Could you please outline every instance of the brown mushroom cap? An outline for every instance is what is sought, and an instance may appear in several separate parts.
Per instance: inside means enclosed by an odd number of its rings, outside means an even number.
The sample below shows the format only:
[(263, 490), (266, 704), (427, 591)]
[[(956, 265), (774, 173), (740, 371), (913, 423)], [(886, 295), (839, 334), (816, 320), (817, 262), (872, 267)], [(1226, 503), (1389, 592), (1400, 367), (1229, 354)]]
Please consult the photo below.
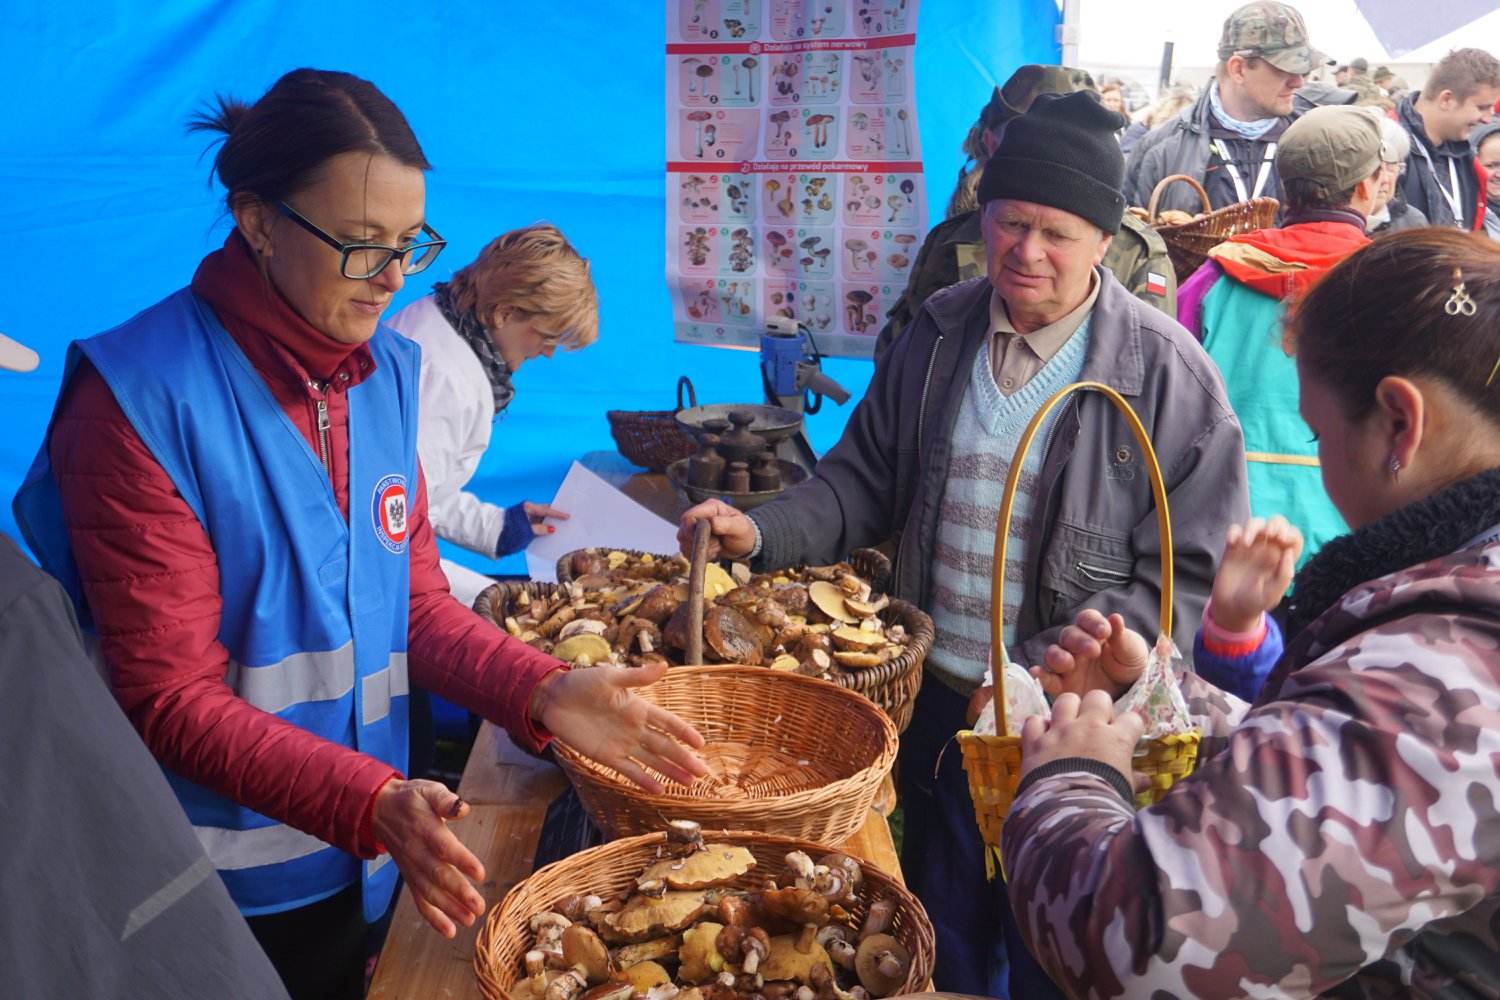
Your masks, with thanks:
[(628, 982), (607, 982), (593, 987), (582, 994), (578, 1000), (631, 1000), (635, 992), (634, 986)]
[(707, 610), (704, 619), (704, 642), (721, 661), (730, 663), (758, 664), (764, 656), (764, 641), (762, 629), (733, 607), (716, 606)]
[(674, 959), (681, 944), (681, 935), (670, 935), (640, 943), (625, 945), (615, 950), (614, 957), (618, 966), (627, 970), (635, 966), (654, 963), (664, 959)]
[[(761, 892), (762, 905), (767, 913), (800, 925), (811, 924), (822, 924), (828, 922), (830, 901), (819, 893), (797, 886)], [(768, 978), (784, 978), (769, 975)]]
[(844, 592), (834, 583), (826, 581), (814, 581), (807, 589), (808, 599), (831, 620), (848, 624), (856, 623), (859, 619), (847, 608)]
[(694, 70), (699, 77), (706, 78), (712, 75), (714, 71), (712, 66), (707, 64), (701, 64)]
[(903, 988), (911, 970), (911, 955), (908, 949), (893, 937), (887, 934), (877, 934), (869, 937), (860, 943), (855, 959), (855, 971), (861, 983), (873, 998), (881, 998), (893, 995)]
[(852, 251), (858, 252), (866, 250), (868, 246), (867, 242), (861, 239), (850, 239), (845, 241), (845, 247)]
[(678, 974), (679, 978), (687, 982), (702, 983), (712, 980), (727, 964), (723, 955), (718, 951), (717, 944), (718, 935), (724, 929), (721, 925), (708, 920), (693, 927), (683, 935), (683, 943), (679, 951), (680, 964)]
[(810, 982), (812, 969), (820, 964), (832, 972), (832, 963), (825, 949), (814, 941), (806, 952), (798, 950), (798, 935), (779, 935), (771, 938), (769, 955), (759, 964), (758, 972), (768, 981), (779, 980), (793, 980), (805, 984)]
[(669, 983), (673, 980), (664, 967), (655, 961), (643, 961), (626, 967), (619, 975), (632, 988), (634, 993), (644, 995), (653, 987)]
[(753, 854), (744, 847), (716, 844), (709, 844), (702, 850), (681, 858), (665, 858), (646, 869), (642, 877), (663, 879), (671, 889), (686, 890), (704, 889), (728, 883), (752, 870), (756, 864)]
[(893, 236), (893, 240), (897, 243), (904, 246), (909, 246), (916, 242), (915, 235), (908, 233), (900, 233)]
[(593, 930), (574, 923), (564, 931), (562, 937), (562, 947), (565, 964), (570, 968), (581, 971), (590, 985), (596, 985), (608, 979), (612, 968), (609, 952), (604, 943)]
[(687, 113), (687, 120), (694, 122), (703, 122), (712, 119), (712, 115), (709, 111), (698, 110)]
[(703, 891), (669, 891), (659, 900), (639, 895), (633, 896), (619, 912), (610, 915), (604, 922), (605, 929), (625, 943), (638, 942), (678, 932), (689, 926), (706, 909), (705, 897)]
[(859, 289), (855, 289), (848, 292), (846, 297), (853, 303), (860, 305), (864, 305), (872, 301), (873, 297), (869, 292)]
[(777, 247), (781, 247), (787, 242), (785, 236), (781, 233), (774, 230), (766, 232), (766, 238), (768, 242)]

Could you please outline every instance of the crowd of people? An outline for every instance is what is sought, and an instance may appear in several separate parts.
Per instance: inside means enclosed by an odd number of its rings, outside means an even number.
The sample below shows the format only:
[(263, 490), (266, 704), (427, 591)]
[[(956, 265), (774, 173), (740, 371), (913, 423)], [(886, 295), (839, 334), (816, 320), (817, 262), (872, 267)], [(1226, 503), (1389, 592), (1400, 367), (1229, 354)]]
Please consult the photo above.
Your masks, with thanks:
[[(897, 766), (904, 817), (903, 872), (935, 924), (938, 989), (999, 997), (1482, 996), (1500, 991), (1500, 734), (1500, 246), (1483, 234), (1489, 198), (1500, 194), (1500, 129), (1483, 125), (1500, 95), (1500, 61), (1474, 48), (1448, 54), (1415, 93), (1356, 59), (1330, 84), (1308, 82), (1326, 63), (1290, 4), (1255, 1), (1224, 23), (1214, 79), (1196, 96), (1174, 87), (1134, 123), (1126, 122), (1122, 90), (1071, 67), (1025, 66), (994, 93), (963, 145), (971, 161), (881, 335), (876, 375), (841, 437), (806, 484), (747, 514), (712, 500), (686, 513), (679, 538), (708, 519), (715, 553), (767, 568), (825, 559), (887, 541), (895, 552), (894, 593), (930, 611), (937, 634)], [(1101, 394), (1077, 393), (1047, 420), (1020, 474), (1005, 567), (991, 570), (997, 508), (1023, 429), (1049, 395), (1075, 381), (1101, 382), (1127, 399), (1154, 440), (1172, 513), (1175, 549), (1174, 642), (1192, 656), (1179, 684), (1205, 741), (1198, 769), (1151, 809), (1133, 810), (1131, 764), (1143, 723), (1112, 704), (1143, 671), (1161, 592), (1161, 545), (1149, 478), (1125, 421)], [(1008, 658), (1030, 666), (1052, 700), (1050, 721), (1026, 720), (1021, 785), (1004, 827), (1005, 880), (989, 883), (959, 754), (942, 751), (988, 699), (992, 588), (1003, 587)], [(1146, 206), (1161, 180), (1177, 173), (1200, 181), (1215, 212), (1260, 197), (1276, 199), (1275, 225), (1226, 237), (1177, 285), (1169, 245), (1126, 206)], [(1199, 212), (1198, 194), (1183, 184), (1165, 190), (1161, 207)]]
[[(936, 988), (998, 997), (1485, 996), (1500, 994), (1500, 122), (1500, 60), (1475, 48), (1446, 55), (1417, 90), (1355, 58), (1323, 84), (1308, 79), (1327, 67), (1293, 6), (1260, 0), (1231, 13), (1218, 40), (1215, 78), (1197, 95), (1174, 87), (1131, 122), (1124, 88), (1071, 67), (1024, 66), (992, 93), (962, 145), (971, 160), (880, 334), (871, 386), (808, 481), (748, 514), (714, 500), (686, 511), (680, 539), (711, 523), (710, 555), (766, 569), (837, 560), (860, 546), (890, 545), (893, 593), (930, 612), (937, 632), (898, 761), (903, 871), (937, 931)], [(224, 99), (194, 125), (222, 141), (213, 164), (234, 228), (182, 289), (114, 329), (73, 344), (53, 419), (13, 509), (41, 570), (1, 539), (0, 656), (50, 660), (6, 715), (66, 718), (92, 735), (50, 734), (89, 781), (21, 786), (12, 805), (51, 817), (87, 864), (58, 870), (9, 825), (6, 870), (24, 871), (35, 943), (10, 942), (8, 981), (26, 995), (359, 997), (372, 939), (400, 877), (431, 926), (448, 936), (482, 916), (483, 865), (446, 827), (469, 807), (441, 784), (408, 777), (420, 748), (411, 721), (425, 689), (498, 723), (533, 751), (559, 739), (652, 789), (651, 772), (688, 781), (705, 771), (700, 733), (631, 692), (661, 668), (568, 670), (468, 610), (479, 577), (437, 558), (437, 536), (489, 556), (518, 550), (566, 512), (527, 502), (496, 506), (466, 490), (522, 364), (596, 339), (599, 313), (588, 262), (554, 226), (507, 231), (449, 279), (382, 323), (390, 298), (446, 247), (425, 213), (427, 158), (401, 111), (371, 83), (341, 72), (291, 71), (253, 104)], [(1085, 380), (1124, 396), (1151, 436), (1173, 517), (1174, 640), (1191, 664), (1177, 680), (1204, 739), (1197, 770), (1149, 810), (1132, 807), (1132, 759), (1143, 723), (1113, 704), (1144, 670), (1167, 557), (1145, 460), (1123, 415), (1099, 392), (1076, 393), (1049, 418), (1020, 472), (1006, 566), (992, 572), (996, 515), (1022, 432), (1052, 393)], [(1004, 828), (1005, 877), (991, 882), (959, 753), (944, 751), (990, 697), (992, 588), (1004, 588), (1006, 651), (1040, 680), (1052, 712), (1024, 723), (1022, 780)], [(1190, 274), (1139, 208), (1174, 173), (1199, 180), (1214, 210), (1274, 197), (1276, 224), (1224, 238)], [(26, 369), (36, 356), (0, 336), (0, 368)], [(80, 898), (89, 900), (88, 933), (56, 938)], [(1161, 206), (1198, 212), (1197, 196), (1177, 185)], [(82, 982), (68, 947), (90, 955)]]

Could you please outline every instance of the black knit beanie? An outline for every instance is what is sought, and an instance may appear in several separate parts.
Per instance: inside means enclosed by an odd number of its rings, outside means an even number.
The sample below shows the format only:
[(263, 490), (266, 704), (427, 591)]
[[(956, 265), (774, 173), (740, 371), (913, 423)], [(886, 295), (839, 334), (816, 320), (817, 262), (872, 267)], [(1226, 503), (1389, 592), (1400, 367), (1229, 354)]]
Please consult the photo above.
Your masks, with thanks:
[(1081, 217), (1110, 234), (1118, 232), (1126, 203), (1122, 193), (1124, 160), (1114, 134), (1127, 123), (1123, 117), (1103, 107), (1094, 94), (1082, 91), (1063, 95), (1039, 94), (1028, 112), (1007, 122), (994, 155), (987, 160), (978, 191), (979, 204), (1002, 198), (1031, 202), (1061, 209)]

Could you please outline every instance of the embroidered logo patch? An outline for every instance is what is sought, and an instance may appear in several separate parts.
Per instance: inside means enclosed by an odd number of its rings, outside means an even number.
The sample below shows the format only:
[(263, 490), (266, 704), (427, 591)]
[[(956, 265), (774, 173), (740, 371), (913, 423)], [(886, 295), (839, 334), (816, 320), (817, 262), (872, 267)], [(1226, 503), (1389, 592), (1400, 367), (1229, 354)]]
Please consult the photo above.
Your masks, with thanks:
[(408, 499), (405, 476), (397, 474), (390, 474), (380, 479), (374, 487), (372, 501), (372, 520), (377, 538), (388, 551), (398, 554), (404, 551), (408, 527)]

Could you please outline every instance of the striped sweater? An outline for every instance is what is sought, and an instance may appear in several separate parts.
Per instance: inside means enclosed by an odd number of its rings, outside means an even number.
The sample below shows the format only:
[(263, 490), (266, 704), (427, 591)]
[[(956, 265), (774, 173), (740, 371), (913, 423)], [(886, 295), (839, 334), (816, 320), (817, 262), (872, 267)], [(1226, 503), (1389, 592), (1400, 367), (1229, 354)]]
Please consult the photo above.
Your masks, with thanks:
[[(927, 662), (940, 681), (965, 693), (982, 682), (990, 651), (989, 615), (995, 524), (1011, 462), (1027, 424), (1049, 396), (1080, 377), (1091, 339), (1087, 320), (1034, 377), (1012, 395), (1004, 396), (996, 384), (988, 351), (977, 352), (956, 425), (941, 507), (934, 564), (934, 595), (932, 609), (937, 637)], [(1004, 583), (1004, 640), (1008, 649), (1016, 643), (1015, 624), (1023, 594), (1023, 581), (1034, 501), (1041, 491), (1038, 480), (1056, 410), (1026, 455), (1013, 512)]]

